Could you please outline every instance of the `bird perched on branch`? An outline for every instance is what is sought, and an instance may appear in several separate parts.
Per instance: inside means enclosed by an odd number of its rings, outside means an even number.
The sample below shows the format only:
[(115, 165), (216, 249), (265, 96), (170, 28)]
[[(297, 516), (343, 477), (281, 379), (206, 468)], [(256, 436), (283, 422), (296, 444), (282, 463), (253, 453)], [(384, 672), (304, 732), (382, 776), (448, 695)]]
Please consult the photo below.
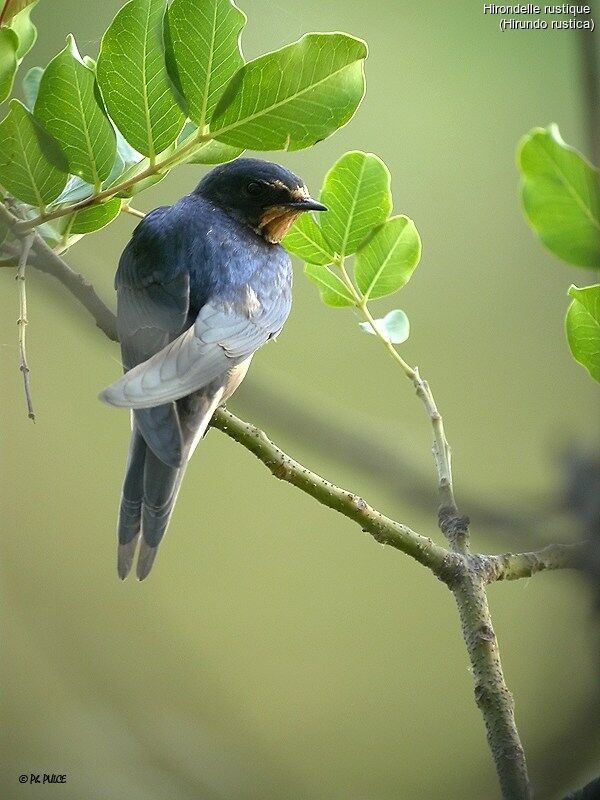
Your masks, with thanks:
[(311, 198), (302, 180), (279, 165), (255, 159), (240, 159), (212, 169), (194, 190), (173, 205), (156, 208), (137, 226), (121, 257), (115, 279), (118, 303), (117, 320), (125, 375), (103, 391), (99, 397), (111, 405), (132, 408), (132, 431), (118, 519), (118, 574), (123, 580), (128, 574), (141, 536), (136, 575), (140, 581), (148, 575), (170, 519), (188, 460), (205, 432), (215, 409), (232, 395), (243, 379), (255, 351), (280, 332), (290, 310), (292, 274), (289, 256), (279, 243), (300, 212), (326, 210)]

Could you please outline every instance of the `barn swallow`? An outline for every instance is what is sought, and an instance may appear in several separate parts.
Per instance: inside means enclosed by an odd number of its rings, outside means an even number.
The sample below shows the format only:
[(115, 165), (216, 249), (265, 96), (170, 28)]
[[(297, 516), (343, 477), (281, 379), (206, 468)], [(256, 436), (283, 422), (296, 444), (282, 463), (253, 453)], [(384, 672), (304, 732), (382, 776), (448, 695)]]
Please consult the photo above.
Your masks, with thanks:
[(290, 311), (292, 278), (291, 260), (280, 242), (301, 212), (327, 210), (311, 198), (303, 181), (280, 165), (246, 157), (212, 169), (193, 191), (171, 206), (162, 206), (151, 211), (136, 228), (119, 261), (115, 282), (117, 294), (117, 325), (125, 375), (101, 392), (100, 399), (112, 405), (132, 409), (132, 430), (118, 517), (118, 574), (122, 580), (129, 574), (138, 541), (137, 579), (142, 580), (149, 574), (172, 513), (187, 463), (204, 434), (215, 410), (231, 396), (244, 378), (255, 351), (280, 332)]

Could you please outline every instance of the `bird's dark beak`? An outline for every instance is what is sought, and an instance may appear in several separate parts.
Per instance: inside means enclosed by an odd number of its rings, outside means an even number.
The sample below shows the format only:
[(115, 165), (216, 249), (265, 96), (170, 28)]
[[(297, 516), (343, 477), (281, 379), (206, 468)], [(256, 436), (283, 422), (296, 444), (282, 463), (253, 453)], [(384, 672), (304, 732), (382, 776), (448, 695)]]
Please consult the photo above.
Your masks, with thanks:
[(286, 203), (286, 206), (290, 208), (302, 211), (327, 211), (327, 207), (313, 199), (309, 197)]

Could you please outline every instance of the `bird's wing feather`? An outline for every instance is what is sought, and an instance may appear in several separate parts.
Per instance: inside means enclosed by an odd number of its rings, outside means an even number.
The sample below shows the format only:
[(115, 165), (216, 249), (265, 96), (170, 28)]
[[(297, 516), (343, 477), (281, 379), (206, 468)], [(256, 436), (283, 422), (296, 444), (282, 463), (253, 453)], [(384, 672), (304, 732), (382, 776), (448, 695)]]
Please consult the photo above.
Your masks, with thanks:
[[(167, 273), (167, 279), (163, 278), (163, 272), (157, 272), (155, 259), (161, 256), (160, 248), (151, 240), (145, 242), (145, 248), (126, 250), (117, 277), (118, 314), (117, 319), (124, 369), (129, 370), (158, 352), (177, 336), (185, 326), (189, 307), (189, 273), (185, 271)], [(134, 412), (134, 423), (155, 455), (169, 466), (179, 467), (185, 458), (179, 417), (174, 402)]]
[(160, 403), (171, 402), (203, 387), (249, 357), (270, 338), (280, 331), (289, 312), (289, 292), (285, 289), (269, 297), (269, 302), (249, 310), (247, 304), (221, 302), (213, 300), (202, 307), (194, 325), (155, 355), (129, 371), (118, 381), (109, 386), (101, 395), (101, 399), (113, 405), (135, 408), (147, 408)]

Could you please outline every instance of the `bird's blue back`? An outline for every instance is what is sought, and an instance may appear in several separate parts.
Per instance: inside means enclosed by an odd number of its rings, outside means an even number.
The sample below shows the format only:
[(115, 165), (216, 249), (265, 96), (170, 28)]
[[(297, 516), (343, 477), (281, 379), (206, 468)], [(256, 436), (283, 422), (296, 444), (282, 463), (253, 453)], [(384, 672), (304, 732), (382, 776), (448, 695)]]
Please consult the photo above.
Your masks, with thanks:
[(189, 194), (171, 206), (159, 207), (148, 214), (136, 229), (120, 260), (115, 280), (115, 287), (144, 287), (154, 283), (167, 283), (187, 272), (190, 278), (189, 295), (189, 323), (193, 321), (202, 307), (211, 297), (233, 302), (238, 301), (241, 288), (249, 284), (261, 299), (266, 299), (273, 289), (291, 281), (291, 264), (288, 254), (281, 245), (268, 243), (250, 228), (234, 219), (212, 203), (197, 194)]

